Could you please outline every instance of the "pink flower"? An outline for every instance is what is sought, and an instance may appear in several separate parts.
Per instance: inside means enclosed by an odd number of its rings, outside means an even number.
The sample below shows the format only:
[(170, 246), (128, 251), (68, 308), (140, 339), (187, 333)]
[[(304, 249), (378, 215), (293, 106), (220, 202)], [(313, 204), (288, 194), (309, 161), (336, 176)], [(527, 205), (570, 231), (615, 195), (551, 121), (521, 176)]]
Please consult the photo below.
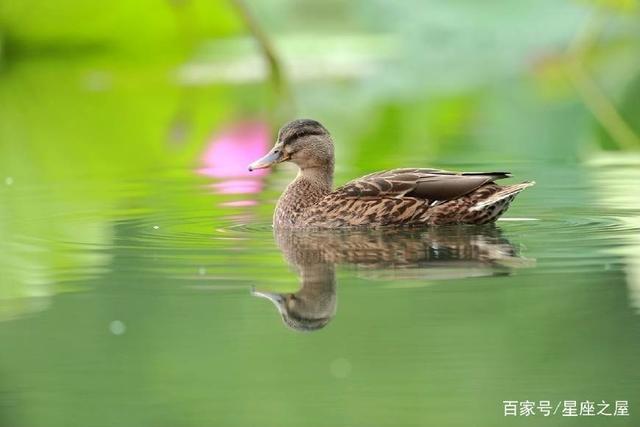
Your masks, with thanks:
[(262, 188), (262, 177), (268, 173), (267, 169), (254, 171), (250, 173), (247, 168), (250, 163), (264, 155), (268, 151), (270, 135), (269, 129), (266, 123), (261, 121), (244, 121), (233, 124), (211, 138), (201, 158), (202, 167), (197, 170), (199, 174), (222, 179), (213, 185), (219, 193), (231, 194), (254, 193), (259, 192)]

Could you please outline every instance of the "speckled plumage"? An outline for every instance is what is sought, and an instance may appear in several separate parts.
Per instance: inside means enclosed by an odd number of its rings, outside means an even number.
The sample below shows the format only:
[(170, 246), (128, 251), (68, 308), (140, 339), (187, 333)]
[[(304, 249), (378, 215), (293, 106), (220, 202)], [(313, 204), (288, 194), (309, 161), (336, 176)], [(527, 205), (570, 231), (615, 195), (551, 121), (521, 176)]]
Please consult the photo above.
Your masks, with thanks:
[(280, 131), (278, 142), (268, 155), (251, 165), (250, 169), (265, 167), (285, 161), (291, 161), (299, 166), (300, 172), (296, 178), (287, 188), (278, 201), (274, 215), (274, 226), (289, 228), (325, 228), (407, 226), (459, 224), (486, 224), (494, 221), (505, 212), (517, 194), (535, 183), (529, 182), (506, 186), (497, 185), (494, 181), (510, 177), (509, 172), (455, 172), (422, 168), (407, 168), (376, 172), (354, 180), (334, 190), (332, 188), (334, 158), (332, 139), (324, 127), (314, 120), (296, 120), (285, 125)]

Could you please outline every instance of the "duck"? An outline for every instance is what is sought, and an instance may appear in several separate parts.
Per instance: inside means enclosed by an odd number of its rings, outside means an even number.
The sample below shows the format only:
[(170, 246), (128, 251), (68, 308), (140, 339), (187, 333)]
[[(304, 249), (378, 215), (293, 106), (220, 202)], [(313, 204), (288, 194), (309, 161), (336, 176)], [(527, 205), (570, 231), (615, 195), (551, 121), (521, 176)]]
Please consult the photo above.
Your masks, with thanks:
[(250, 172), (290, 161), (298, 167), (298, 175), (286, 188), (277, 201), (273, 217), (273, 228), (315, 229), (372, 228), (395, 226), (419, 227), (437, 225), (470, 224), (480, 225), (495, 222), (508, 208), (516, 196), (525, 189), (534, 185), (534, 180), (511, 185), (497, 185), (495, 181), (511, 177), (510, 172), (457, 172), (428, 168), (401, 168), (375, 172), (353, 180), (337, 188), (333, 188), (335, 158), (333, 140), (328, 130), (318, 121), (311, 119), (297, 119), (287, 123), (279, 130), (276, 143), (268, 153), (248, 166)]

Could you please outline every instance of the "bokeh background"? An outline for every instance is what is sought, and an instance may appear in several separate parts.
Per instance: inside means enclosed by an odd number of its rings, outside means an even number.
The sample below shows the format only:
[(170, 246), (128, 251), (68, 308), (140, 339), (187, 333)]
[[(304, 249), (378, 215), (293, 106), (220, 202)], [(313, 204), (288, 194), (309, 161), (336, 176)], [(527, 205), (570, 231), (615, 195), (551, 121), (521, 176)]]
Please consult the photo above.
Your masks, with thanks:
[[(626, 399), (638, 403), (640, 259), (640, 4), (635, 0), (442, 1), (330, 0), (113, 0), (106, 2), (70, 0), (0, 0), (0, 377), (0, 425), (8, 427), (64, 426), (255, 425), (511, 425), (520, 421), (502, 417), (502, 399)], [(509, 214), (532, 221), (502, 226), (538, 265), (510, 279), (451, 279), (434, 285), (427, 274), (418, 280), (378, 277), (375, 285), (351, 270), (341, 273), (343, 318), (325, 331), (301, 337), (281, 327), (273, 310), (247, 294), (255, 284), (282, 291), (297, 287), (268, 230), (274, 200), (294, 172), (289, 168), (249, 175), (245, 166), (268, 149), (280, 124), (297, 117), (316, 118), (330, 128), (337, 145), (337, 184), (369, 171), (403, 166), (511, 170), (519, 178), (537, 180), (538, 186), (522, 195)], [(552, 418), (547, 425), (601, 425), (602, 420)], [(616, 425), (631, 425), (631, 419), (615, 419)]]

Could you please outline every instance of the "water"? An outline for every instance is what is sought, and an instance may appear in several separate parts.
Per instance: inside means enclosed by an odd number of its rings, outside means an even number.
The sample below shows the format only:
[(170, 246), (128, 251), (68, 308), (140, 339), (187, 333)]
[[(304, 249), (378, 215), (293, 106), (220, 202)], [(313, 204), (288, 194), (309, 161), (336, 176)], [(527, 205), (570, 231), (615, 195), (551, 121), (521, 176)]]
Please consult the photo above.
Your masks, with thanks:
[[(348, 44), (331, 42), (325, 50), (289, 54), (313, 74), (293, 83), (299, 115), (320, 119), (336, 137), (337, 184), (378, 169), (419, 166), (471, 171), (511, 170), (516, 181), (535, 180), (538, 184), (520, 194), (506, 216), (494, 226), (283, 234), (274, 235), (270, 225), (275, 200), (296, 172), (288, 168), (249, 176), (245, 167), (268, 149), (277, 125), (278, 105), (267, 83), (251, 81), (180, 81), (185, 66), (138, 65), (111, 58), (29, 58), (8, 62), (0, 72), (0, 411), (0, 427), (315, 426), (386, 426), (639, 425), (640, 401), (640, 157), (637, 153), (605, 154), (594, 146), (606, 139), (567, 82), (559, 82), (552, 64), (488, 74), (469, 64), (482, 64), (500, 52), (527, 53), (527, 63), (549, 55), (518, 44), (508, 49), (476, 47), (477, 29), (463, 25), (467, 35), (453, 46), (424, 37), (425, 50), (406, 49), (407, 62), (362, 68)], [(503, 400), (534, 401), (629, 401), (631, 417), (503, 417)], [(346, 75), (308, 59), (330, 57), (337, 47), (340, 58), (355, 58)], [(456, 60), (436, 66), (413, 63), (442, 57)], [(402, 29), (423, 29), (425, 25), (406, 26), (408, 13), (397, 18)], [(374, 44), (369, 55), (379, 61), (380, 44)], [(625, 117), (638, 117), (631, 102)], [(518, 38), (502, 37), (499, 43), (511, 43)]]
[[(0, 424), (4, 426), (310, 425), (325, 426), (513, 425), (523, 420), (503, 417), (503, 400), (552, 400), (630, 401), (632, 417), (616, 419), (610, 425), (632, 425), (638, 412), (640, 343), (640, 200), (638, 196), (640, 161), (613, 157), (576, 164), (512, 164), (518, 177), (537, 180), (539, 185), (522, 193), (504, 219), (491, 227), (445, 227), (437, 229), (273, 234), (269, 223), (274, 200), (292, 172), (284, 169), (260, 178), (242, 177), (243, 187), (260, 191), (226, 191), (235, 181), (204, 175), (193, 169), (146, 171), (121, 182), (98, 176), (35, 184), (8, 178), (0, 192), (4, 207), (0, 343)], [(558, 415), (543, 421), (553, 425), (602, 425), (602, 418), (563, 418)], [(495, 169), (495, 165), (466, 163), (449, 167), (472, 170)], [(367, 171), (343, 167), (337, 180), (342, 181)], [(258, 297), (267, 295), (279, 305)]]

